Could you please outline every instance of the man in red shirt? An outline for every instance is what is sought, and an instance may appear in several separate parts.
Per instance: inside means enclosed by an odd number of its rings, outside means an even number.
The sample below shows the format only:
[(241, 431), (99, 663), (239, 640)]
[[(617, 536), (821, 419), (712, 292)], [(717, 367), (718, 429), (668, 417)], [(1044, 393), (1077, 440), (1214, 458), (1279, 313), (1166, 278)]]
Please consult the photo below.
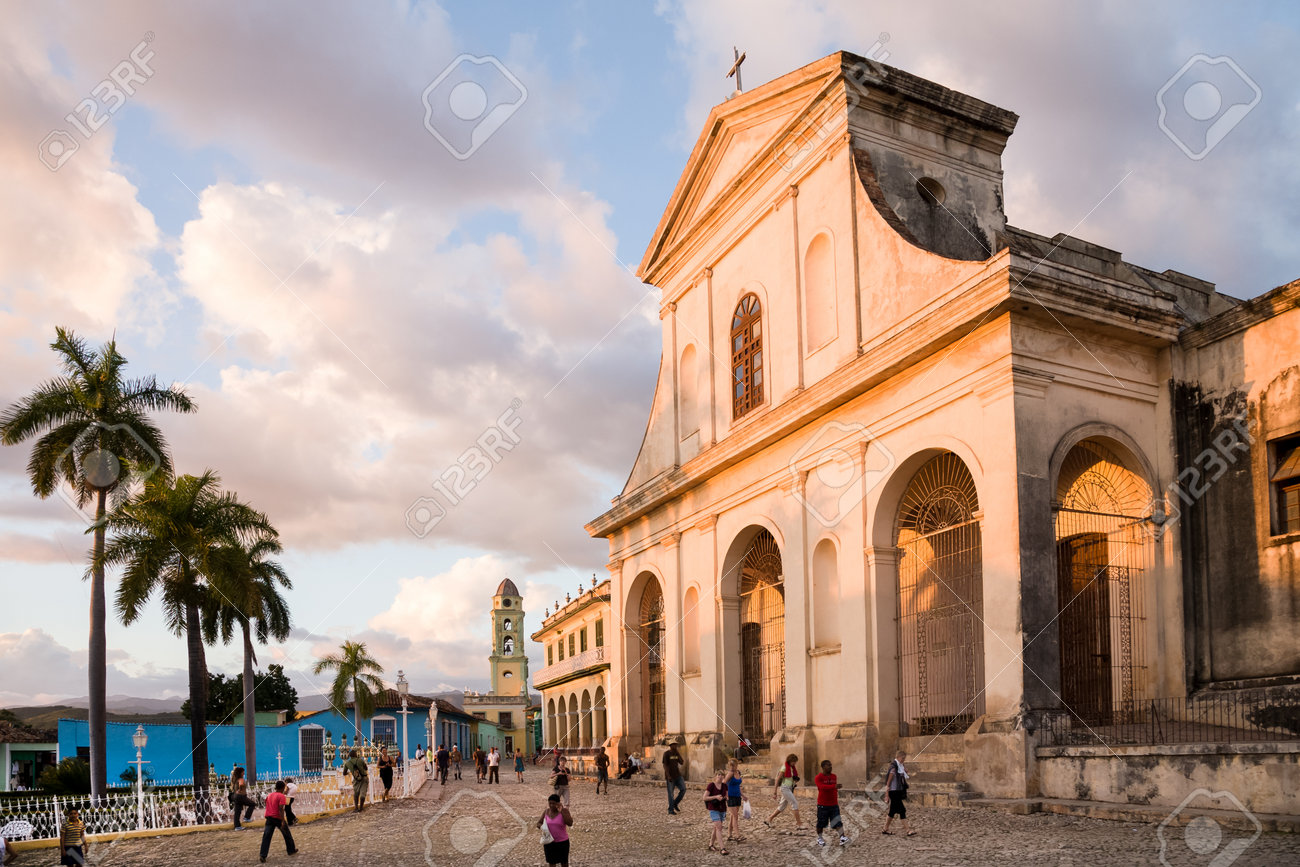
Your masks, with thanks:
[(828, 827), (840, 829), (839, 845), (844, 846), (849, 842), (849, 838), (845, 835), (838, 802), (838, 790), (841, 786), (832, 771), (832, 762), (823, 760), (820, 765), (822, 771), (813, 779), (817, 790), (817, 821), (816, 826), (817, 844), (824, 847), (823, 830)]
[(273, 837), (277, 828), (281, 831), (285, 841), (287, 853), (292, 856), (298, 852), (285, 817), (285, 809), (288, 801), (284, 780), (276, 781), (275, 790), (267, 796), (264, 813), (265, 824), (260, 851), (260, 862), (265, 863)]

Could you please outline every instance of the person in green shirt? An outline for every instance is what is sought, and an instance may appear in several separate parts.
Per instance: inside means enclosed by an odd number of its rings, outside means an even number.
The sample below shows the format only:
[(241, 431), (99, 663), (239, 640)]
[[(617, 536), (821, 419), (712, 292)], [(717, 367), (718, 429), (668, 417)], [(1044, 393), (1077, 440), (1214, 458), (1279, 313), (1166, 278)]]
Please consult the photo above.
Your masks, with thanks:
[(354, 812), (362, 812), (368, 783), (368, 769), (365, 761), (359, 757), (358, 751), (354, 749), (350, 752), (350, 756), (343, 766), (344, 771), (351, 774), (354, 798)]

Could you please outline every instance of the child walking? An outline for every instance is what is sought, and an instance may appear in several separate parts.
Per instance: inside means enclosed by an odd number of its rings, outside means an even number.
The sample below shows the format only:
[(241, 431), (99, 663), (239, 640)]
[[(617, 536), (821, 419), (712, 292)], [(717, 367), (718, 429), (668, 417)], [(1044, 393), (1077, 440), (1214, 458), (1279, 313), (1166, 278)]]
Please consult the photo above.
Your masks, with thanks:
[(817, 815), (816, 826), (817, 844), (824, 847), (823, 831), (827, 828), (840, 828), (839, 842), (841, 846), (847, 845), (850, 839), (845, 835), (838, 802), (838, 790), (842, 787), (833, 771), (832, 762), (824, 760), (820, 763), (821, 772), (813, 779), (817, 790)]

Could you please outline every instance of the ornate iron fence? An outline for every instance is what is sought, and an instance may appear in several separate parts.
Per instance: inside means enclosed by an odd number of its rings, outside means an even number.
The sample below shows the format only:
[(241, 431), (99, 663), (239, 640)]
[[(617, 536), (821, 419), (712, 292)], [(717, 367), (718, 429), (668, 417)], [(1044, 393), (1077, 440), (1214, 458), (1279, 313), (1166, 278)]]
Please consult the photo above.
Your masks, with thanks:
[(1109, 745), (1161, 745), (1203, 743), (1231, 744), (1236, 743), (1300, 740), (1300, 692), (1285, 689), (1201, 695), (1188, 698), (1158, 698), (1119, 702), (1105, 712), (1085, 719), (1067, 710), (1044, 714), (1039, 746)]
[[(6, 798), (0, 805), (0, 828), (15, 823), (25, 823), (31, 827), (30, 834), (9, 839), (55, 839), (68, 810), (76, 807), (88, 835), (118, 834), (131, 831), (233, 823), (233, 811), (224, 787), (195, 788), (191, 785), (165, 785), (149, 784), (140, 798), (135, 790), (115, 790), (95, 800), (90, 795), (52, 796), (36, 793), (26, 797)], [(338, 772), (293, 777), (298, 786), (293, 806), (294, 814), (301, 817), (352, 805), (352, 788)], [(424, 763), (410, 761), (406, 771), (400, 766), (395, 769), (392, 792), (398, 797), (414, 793), (425, 778)], [(269, 792), (274, 790), (274, 780), (262, 780), (249, 784), (249, 795), (261, 809)], [(369, 776), (368, 801), (382, 794), (382, 784), (376, 769)], [(412, 780), (408, 791), (404, 783), (407, 772)]]

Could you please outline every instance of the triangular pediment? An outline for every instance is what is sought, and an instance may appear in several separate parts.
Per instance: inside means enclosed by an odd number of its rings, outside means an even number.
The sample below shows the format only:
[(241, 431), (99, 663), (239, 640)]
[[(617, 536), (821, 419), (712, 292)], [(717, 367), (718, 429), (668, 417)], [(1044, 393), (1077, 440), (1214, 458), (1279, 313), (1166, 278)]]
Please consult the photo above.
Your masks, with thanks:
[(815, 107), (842, 69), (837, 53), (714, 107), (691, 154), (637, 272), (644, 280), (658, 262), (704, 221), (770, 159), (779, 159), (781, 153), (799, 149), (802, 138), (817, 132), (809, 127), (809, 117), (816, 115)]

